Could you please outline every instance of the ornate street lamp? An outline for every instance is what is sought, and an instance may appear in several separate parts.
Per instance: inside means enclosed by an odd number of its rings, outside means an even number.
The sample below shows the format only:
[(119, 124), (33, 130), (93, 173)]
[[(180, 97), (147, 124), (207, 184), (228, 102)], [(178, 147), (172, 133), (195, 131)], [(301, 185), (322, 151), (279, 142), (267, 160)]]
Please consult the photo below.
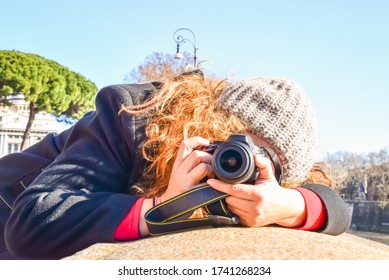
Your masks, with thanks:
[[(197, 57), (196, 52), (197, 54), (196, 39), (195, 35), (190, 29), (186, 28), (180, 28), (175, 31), (173, 35), (173, 38), (177, 45), (177, 50), (174, 58), (177, 59), (182, 59), (183, 57), (182, 53), (180, 53), (180, 46), (182, 43), (189, 42), (192, 46), (194, 50), (194, 58), (193, 56), (194, 62), (194, 67), (197, 68)], [(185, 38), (181, 35), (178, 33), (185, 31), (186, 31), (190, 33), (193, 37), (193, 41), (189, 40), (190, 39)]]

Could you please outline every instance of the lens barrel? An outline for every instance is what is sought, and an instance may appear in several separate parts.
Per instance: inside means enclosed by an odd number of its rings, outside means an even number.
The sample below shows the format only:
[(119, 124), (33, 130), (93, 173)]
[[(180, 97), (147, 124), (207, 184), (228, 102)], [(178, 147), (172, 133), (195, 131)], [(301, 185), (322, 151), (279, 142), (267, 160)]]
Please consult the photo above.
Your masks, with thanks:
[(254, 153), (248, 144), (238, 141), (228, 141), (219, 145), (216, 149), (213, 154), (213, 160), (212, 164), (216, 177), (222, 181), (229, 183), (235, 184), (244, 182), (247, 183), (255, 181), (258, 174), (257, 169), (254, 162)]

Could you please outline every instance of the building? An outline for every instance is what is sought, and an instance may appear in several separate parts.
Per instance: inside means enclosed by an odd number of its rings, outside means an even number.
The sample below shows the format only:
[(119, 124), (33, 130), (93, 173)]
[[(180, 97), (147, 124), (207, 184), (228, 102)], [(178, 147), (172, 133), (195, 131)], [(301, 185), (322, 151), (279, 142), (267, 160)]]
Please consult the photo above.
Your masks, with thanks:
[[(0, 105), (0, 158), (10, 153), (20, 152), (23, 136), (29, 116), (29, 103), (24, 100), (24, 96), (20, 94), (14, 94), (8, 97), (11, 104), (10, 106), (4, 106)], [(58, 133), (66, 127), (57, 121), (55, 117), (51, 114), (41, 112), (36, 114), (32, 127), (30, 136), (28, 140), (28, 146), (31, 146), (43, 138), (49, 133)]]

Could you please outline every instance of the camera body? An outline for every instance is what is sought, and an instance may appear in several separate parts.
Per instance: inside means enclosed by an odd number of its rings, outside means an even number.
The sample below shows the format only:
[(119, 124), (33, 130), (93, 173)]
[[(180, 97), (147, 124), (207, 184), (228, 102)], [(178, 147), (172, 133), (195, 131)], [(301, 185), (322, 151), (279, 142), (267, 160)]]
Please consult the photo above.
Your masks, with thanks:
[(217, 141), (206, 147), (203, 150), (213, 155), (212, 166), (216, 176), (218, 179), (227, 183), (235, 184), (242, 183), (253, 184), (258, 177), (259, 171), (254, 162), (254, 155), (267, 156), (269, 152), (264, 148), (255, 146), (251, 136), (244, 134), (233, 134), (228, 137), (227, 141)]

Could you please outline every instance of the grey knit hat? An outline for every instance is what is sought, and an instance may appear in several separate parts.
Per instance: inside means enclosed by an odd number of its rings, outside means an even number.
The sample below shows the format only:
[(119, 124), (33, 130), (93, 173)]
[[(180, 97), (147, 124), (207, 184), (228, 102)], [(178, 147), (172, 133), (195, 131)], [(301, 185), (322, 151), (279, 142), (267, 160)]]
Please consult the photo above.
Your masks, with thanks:
[(236, 116), (244, 122), (253, 133), (262, 138), (272, 146), (281, 160), (283, 169), (283, 182), (304, 180), (309, 172), (313, 165), (316, 152), (318, 136), (317, 131), (316, 117), (311, 105), (306, 97), (302, 88), (293, 81), (283, 78), (259, 77), (243, 80), (230, 84), (223, 92), (217, 101), (220, 107), (227, 112)]

